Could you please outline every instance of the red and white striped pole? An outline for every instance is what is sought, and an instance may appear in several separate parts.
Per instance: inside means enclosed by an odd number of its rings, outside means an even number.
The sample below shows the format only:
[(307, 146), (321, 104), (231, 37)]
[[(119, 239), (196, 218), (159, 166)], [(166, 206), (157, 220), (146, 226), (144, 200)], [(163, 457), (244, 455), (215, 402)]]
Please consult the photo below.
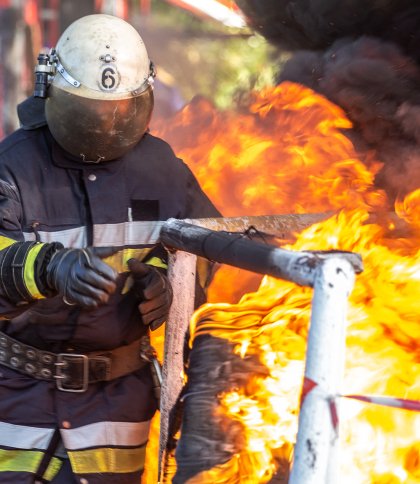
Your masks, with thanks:
[(336, 257), (327, 258), (319, 267), (315, 276), (311, 318), (307, 346), (305, 376), (302, 394), (297, 440), (295, 447), (293, 464), (288, 484), (334, 484), (338, 483), (338, 431), (331, 412), (333, 405), (339, 405), (333, 400), (340, 392), (344, 371), (346, 343), (345, 338), (348, 298), (354, 284), (355, 275), (352, 265), (346, 260)]

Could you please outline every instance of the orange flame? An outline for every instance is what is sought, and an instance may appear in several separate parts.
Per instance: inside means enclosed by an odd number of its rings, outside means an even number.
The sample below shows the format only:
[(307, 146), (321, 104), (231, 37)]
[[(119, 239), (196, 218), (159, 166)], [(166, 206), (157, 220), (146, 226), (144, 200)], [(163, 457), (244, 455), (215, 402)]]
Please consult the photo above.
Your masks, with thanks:
[[(235, 342), (238, 353), (245, 355), (257, 353), (271, 372), (269, 377), (254, 382), (252, 395), (243, 389), (223, 396), (221, 403), (224, 412), (233, 419), (240, 420), (245, 427), (248, 446), (240, 456), (236, 455), (231, 463), (232, 471), (225, 465), (221, 474), (215, 469), (205, 473), (198, 482), (210, 482), (225, 483), (226, 476), (236, 471), (238, 458), (247, 477), (239, 477), (235, 482), (268, 482), (276, 456), (287, 444), (294, 441), (297, 423), (298, 399), (302, 379), (306, 337), (310, 308), (311, 290), (266, 277), (257, 292), (245, 295), (236, 305), (208, 304), (195, 313), (192, 323), (193, 330), (199, 325), (200, 335), (210, 326), (212, 334)], [(418, 310), (420, 274), (420, 252), (409, 253), (403, 243), (399, 253), (388, 248), (381, 227), (362, 223), (368, 217), (364, 211), (343, 212), (328, 221), (314, 225), (302, 233), (292, 248), (296, 250), (314, 250), (332, 248), (363, 253), (365, 270), (358, 278), (350, 302), (347, 344), (347, 372), (344, 387), (347, 393), (388, 395), (420, 400), (420, 360)], [(418, 459), (419, 435), (420, 415), (410, 412), (342, 401), (341, 435), (344, 446), (341, 483), (364, 482), (418, 482), (420, 463)]]
[(352, 127), (341, 109), (309, 89), (296, 84), (287, 82), (276, 87), (252, 94), (247, 110), (239, 113), (219, 112), (206, 100), (196, 99), (158, 133), (170, 142), (177, 154), (187, 162), (199, 180), (204, 190), (220, 208), (225, 216), (256, 215), (287, 213), (311, 213), (339, 209), (346, 206), (356, 206), (362, 208), (387, 207), (383, 192), (370, 190), (375, 174), (382, 165), (366, 156), (362, 159), (344, 133)]
[[(395, 209), (398, 217), (390, 218), (385, 194), (373, 186), (375, 175), (381, 167), (372, 153), (358, 153), (344, 132), (352, 127), (341, 109), (309, 89), (293, 83), (286, 83), (251, 95), (248, 103), (239, 112), (219, 113), (206, 100), (198, 99), (189, 105), (160, 133), (192, 169), (206, 192), (225, 216), (336, 211), (336, 216), (312, 226), (297, 236), (294, 244), (285, 247), (295, 250), (346, 250), (361, 253), (366, 269), (357, 278), (348, 313), (347, 366), (344, 387), (346, 393), (387, 395), (420, 401), (420, 311), (418, 301), (420, 297), (420, 189), (397, 201)], [(251, 376), (252, 384), (221, 396), (219, 411), (243, 424), (247, 448), (220, 466), (194, 477), (189, 483), (268, 483), (282, 459), (288, 459), (296, 436), (299, 393), (302, 379), (312, 290), (265, 276), (257, 291), (246, 294), (235, 304), (206, 304), (195, 313), (191, 326), (192, 340), (196, 332), (208, 331), (235, 344), (235, 350), (240, 356), (256, 354), (269, 370), (269, 377)], [(341, 399), (341, 440), (343, 446), (340, 483), (400, 484), (420, 482), (420, 414)], [(247, 290), (236, 278), (236, 269), (214, 280), (211, 299), (221, 301), (229, 285), (241, 286), (242, 294)], [(368, 214), (376, 212), (376, 224)]]

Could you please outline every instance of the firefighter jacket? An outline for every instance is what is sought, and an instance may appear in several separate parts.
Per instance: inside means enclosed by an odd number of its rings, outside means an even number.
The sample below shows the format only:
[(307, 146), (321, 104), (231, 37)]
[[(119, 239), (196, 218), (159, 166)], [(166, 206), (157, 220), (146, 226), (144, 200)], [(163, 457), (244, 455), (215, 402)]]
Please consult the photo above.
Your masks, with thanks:
[[(52, 137), (46, 125), (31, 129), (19, 129), (0, 144), (0, 249), (16, 241), (36, 241), (40, 243), (61, 242), (65, 247), (112, 246), (120, 249), (108, 262), (120, 272), (116, 291), (107, 304), (91, 311), (67, 305), (58, 297), (44, 298), (31, 283), (31, 267), (25, 268), (29, 288), (37, 302), (16, 306), (5, 298), (0, 299), (1, 331), (21, 342), (55, 353), (79, 353), (118, 348), (139, 339), (146, 331), (137, 309), (138, 302), (125, 286), (128, 276), (126, 262), (131, 256), (164, 264), (161, 252), (155, 253), (160, 222), (170, 218), (201, 218), (221, 215), (203, 192), (187, 166), (177, 158), (167, 143), (147, 133), (133, 150), (117, 160), (96, 164), (82, 164), (63, 151)], [(94, 383), (81, 393), (59, 391), (53, 382), (38, 380), (0, 365), (0, 482), (33, 482), (34, 475), (47, 482), (59, 471), (61, 461), (59, 457), (46, 458), (58, 429), (74, 472), (78, 477), (83, 476), (90, 482), (138, 482), (141, 474), (150, 421), (156, 409), (149, 366), (110, 382)]]

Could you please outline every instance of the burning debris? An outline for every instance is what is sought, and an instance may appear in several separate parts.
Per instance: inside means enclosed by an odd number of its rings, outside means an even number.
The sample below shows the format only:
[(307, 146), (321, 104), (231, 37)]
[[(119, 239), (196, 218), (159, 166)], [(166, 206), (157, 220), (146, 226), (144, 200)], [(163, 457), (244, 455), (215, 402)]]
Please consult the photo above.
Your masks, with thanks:
[[(210, 195), (228, 215), (248, 215), (251, 210), (258, 214), (339, 211), (330, 220), (315, 224), (297, 236), (296, 243), (287, 247), (296, 250), (345, 250), (362, 253), (366, 271), (359, 276), (350, 303), (346, 389), (351, 393), (402, 396), (415, 400), (420, 398), (417, 385), (418, 361), (418, 307), (419, 227), (418, 206), (420, 190), (415, 191), (398, 204), (398, 213), (411, 227), (410, 238), (407, 231), (394, 234), (395, 222), (387, 216), (390, 205), (384, 193), (374, 186), (375, 174), (381, 165), (368, 157), (361, 160), (353, 145), (341, 130), (352, 127), (341, 109), (313, 91), (298, 84), (287, 82), (251, 96), (248, 108), (236, 113), (220, 113), (202, 99), (190, 104), (171, 123), (172, 131), (165, 133), (196, 174)], [(296, 434), (299, 395), (302, 379), (311, 295), (309, 290), (267, 277), (256, 292), (244, 295), (237, 304), (208, 304), (195, 317), (198, 327), (204, 322), (212, 327), (211, 338), (224, 339), (234, 345), (234, 354), (243, 356), (257, 355), (270, 371), (267, 378), (255, 378), (251, 370), (248, 383), (231, 391), (220, 391), (208, 405), (241, 425), (246, 446), (225, 462), (207, 471), (197, 471), (199, 464), (185, 467), (184, 457), (178, 473), (191, 475), (194, 468), (198, 473), (190, 482), (268, 482), (281, 462), (276, 481), (287, 475), (287, 462)], [(342, 441), (346, 451), (341, 467), (344, 482), (363, 482), (364, 476), (372, 476), (370, 482), (384, 483), (385, 476), (394, 475), (396, 483), (415, 478), (420, 469), (412, 458), (417, 444), (416, 434), (409, 430), (420, 424), (418, 414), (400, 415), (397, 410), (367, 408), (355, 403), (343, 402), (343, 416), (341, 422)], [(221, 301), (232, 285), (243, 294), (247, 290), (237, 272), (219, 270), (210, 291), (211, 299)], [(219, 444), (229, 446), (231, 435), (216, 429), (210, 415), (202, 413), (198, 424), (226, 437)], [(389, 428), (402, 428), (398, 438), (388, 438)], [(217, 355), (229, 362), (228, 344)], [(370, 211), (376, 212), (377, 223), (367, 223)], [(385, 449), (383, 456), (374, 455), (378, 446)], [(241, 476), (238, 468), (246, 469), (247, 477)], [(390, 374), (385, 379), (383, 368), (390, 368)], [(188, 432), (195, 432), (191, 427), (193, 420), (188, 421)], [(194, 393), (193, 383), (188, 383), (189, 392)], [(182, 454), (188, 453), (183, 442)]]
[(234, 353), (234, 345), (223, 339), (206, 334), (200, 336), (198, 327), (193, 347), (189, 356), (188, 371), (188, 381), (182, 397), (184, 415), (181, 438), (178, 443), (176, 452), (177, 460), (177, 471), (172, 482), (176, 484), (182, 484), (194, 478), (194, 482), (207, 482), (207, 479), (201, 479), (199, 473), (208, 471), (225, 463), (231, 460), (233, 455), (246, 451), (245, 432), (242, 424), (238, 421), (233, 420), (219, 410), (219, 395), (230, 393), (241, 387), (249, 386), (249, 375), (268, 377), (268, 369), (259, 361), (256, 355), (243, 358)]
[[(374, 395), (420, 401), (419, 300), (420, 275), (420, 219), (419, 120), (420, 112), (419, 27), (420, 9), (414, 1), (351, 2), (346, 4), (330, 1), (279, 2), (275, 0), (237, 0), (253, 27), (279, 46), (295, 52), (278, 77), (279, 85), (250, 95), (239, 111), (220, 113), (208, 101), (196, 99), (174, 118), (164, 135), (193, 170), (204, 188), (226, 216), (334, 212), (331, 218), (300, 232), (286, 248), (297, 250), (345, 250), (361, 253), (366, 271), (358, 277), (350, 301), (344, 394)], [(296, 436), (311, 299), (311, 290), (265, 276), (258, 290), (244, 295), (234, 304), (208, 304), (195, 313), (192, 323), (183, 426), (177, 454), (177, 482), (223, 484), (285, 482)], [(413, 484), (420, 481), (419, 439), (420, 413), (341, 399), (340, 439), (343, 450), (340, 462), (340, 484), (359, 482), (381, 484)], [(248, 289), (239, 272), (220, 268), (210, 289), (210, 301), (223, 301), (226, 293), (243, 294)], [(409, 229), (398, 230), (388, 211), (393, 209)]]
[[(299, 393), (302, 379), (305, 345), (310, 308), (311, 291), (283, 281), (267, 278), (256, 293), (248, 294), (236, 305), (210, 304), (201, 308), (194, 316), (191, 339), (192, 347), (187, 371), (188, 379), (184, 397), (184, 421), (177, 453), (178, 471), (174, 482), (209, 483), (269, 482), (276, 468), (282, 465), (275, 482), (287, 477), (287, 463), (296, 431)], [(418, 298), (412, 299), (419, 282), (414, 273), (420, 262), (418, 255), (411, 258), (396, 254), (380, 240), (379, 226), (361, 225), (360, 214), (347, 215), (343, 213), (325, 223), (316, 224), (301, 234), (295, 248), (315, 248), (323, 244), (328, 247), (333, 236), (339, 245), (364, 252), (368, 274), (361, 274), (351, 300), (349, 335), (349, 365), (345, 388), (351, 393), (416, 396), (418, 357), (416, 308)], [(400, 410), (374, 409), (346, 402), (341, 424), (346, 459), (342, 462), (343, 482), (362, 482), (363, 476), (371, 475), (373, 482), (386, 482), (390, 475), (403, 476), (399, 482), (414, 482), (419, 471), (418, 462), (413, 458), (417, 448), (415, 427), (420, 423), (417, 414), (399, 415)], [(365, 432), (374, 432), (370, 437), (385, 448), (382, 456), (370, 454), (374, 449)], [(398, 437), (386, 438), (391, 429), (397, 429)], [(389, 378), (381, 378), (385, 367)], [(398, 285), (398, 297), (394, 293)]]
[[(183, 398), (186, 402), (181, 437), (176, 450), (178, 469), (173, 482), (185, 482), (191, 477), (198, 482), (212, 480), (215, 476), (214, 467), (220, 475), (219, 467), (242, 452), (248, 453), (244, 437), (237, 442), (238, 429), (244, 431), (238, 424), (217, 413), (218, 395), (225, 393), (230, 393), (242, 387), (251, 395), (253, 386), (247, 388), (251, 378), (268, 378), (269, 374), (267, 367), (257, 360), (257, 355), (232, 359), (234, 346), (226, 348), (222, 341), (209, 342), (207, 338), (221, 329), (232, 332), (227, 339), (231, 340), (239, 333), (255, 331), (255, 326), (264, 332), (258, 320), (258, 311), (245, 325), (241, 325), (241, 311), (231, 312), (229, 317), (239, 319), (229, 326), (225, 325), (223, 315), (220, 323), (217, 311), (212, 314), (204, 311), (193, 331), (194, 337), (188, 368), (188, 382)], [(355, 254), (335, 251), (326, 253), (292, 252), (241, 239), (232, 234), (224, 234), (170, 219), (162, 228), (161, 239), (165, 246), (191, 252), (219, 262), (225, 261), (240, 267), (252, 268), (256, 271), (276, 275), (283, 279), (304, 285), (314, 286), (318, 309), (312, 319), (311, 332), (317, 338), (323, 333), (325, 339), (331, 339), (334, 332), (343, 340), (333, 353), (322, 347), (314, 348), (318, 355), (315, 359), (320, 362), (318, 373), (326, 377), (329, 365), (333, 360), (338, 376), (343, 365), (338, 364), (338, 356), (344, 361), (340, 347), (344, 347), (343, 331), (346, 303), (354, 278), (354, 273), (362, 270), (360, 257)], [(252, 465), (240, 467), (240, 482), (253, 476)], [(316, 450), (315, 440), (328, 440), (327, 433), (310, 430)], [(262, 480), (266, 476), (271, 477), (270, 466), (257, 476)], [(324, 469), (318, 466), (318, 476)], [(320, 411), (325, 412), (321, 401)], [(315, 469), (310, 469), (311, 474), (315, 475)], [(218, 476), (215, 482), (222, 482)], [(209, 475), (200, 477), (203, 472)]]

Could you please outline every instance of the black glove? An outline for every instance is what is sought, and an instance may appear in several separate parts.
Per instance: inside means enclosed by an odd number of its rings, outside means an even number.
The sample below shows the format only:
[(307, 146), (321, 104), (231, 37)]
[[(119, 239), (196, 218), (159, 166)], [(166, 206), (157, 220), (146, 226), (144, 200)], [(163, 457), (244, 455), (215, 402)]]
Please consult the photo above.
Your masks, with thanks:
[(46, 268), (46, 275), (47, 285), (63, 297), (64, 302), (71, 305), (76, 304), (86, 307), (93, 308), (108, 301), (110, 295), (115, 291), (117, 274), (111, 267), (100, 259), (110, 256), (117, 251), (113, 248), (88, 248), (86, 249), (61, 249), (54, 253)]
[(167, 278), (159, 269), (141, 262), (135, 259), (130, 259), (127, 263), (134, 281), (133, 290), (141, 302), (138, 306), (139, 311), (145, 325), (149, 325), (152, 330), (154, 330), (161, 326), (167, 319), (172, 300), (173, 295), (171, 286)]

